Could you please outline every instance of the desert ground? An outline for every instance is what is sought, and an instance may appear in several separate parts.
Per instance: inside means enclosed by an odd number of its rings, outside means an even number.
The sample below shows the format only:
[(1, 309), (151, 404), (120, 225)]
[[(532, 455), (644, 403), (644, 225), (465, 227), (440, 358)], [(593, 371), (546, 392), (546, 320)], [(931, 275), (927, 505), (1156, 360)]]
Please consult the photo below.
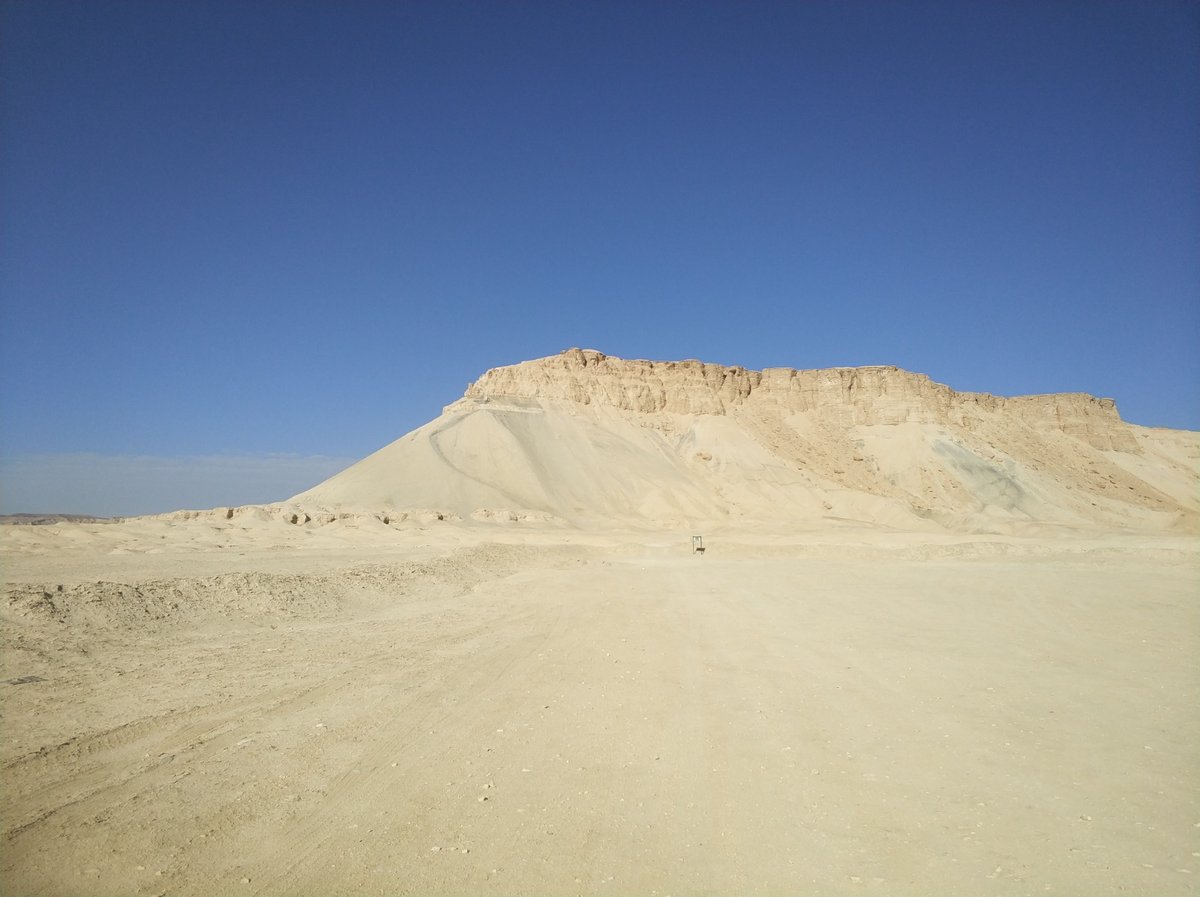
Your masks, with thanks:
[(1200, 613), (1195, 537), (1129, 534), (1058, 539), (843, 530), (802, 533), (720, 527), (706, 533), (706, 554), (691, 554), (690, 531), (586, 531), (528, 521), (391, 521), (360, 517), (297, 524), (245, 510), (111, 522), (4, 527), (2, 893), (15, 895), (466, 894), (1195, 894), (1200, 887)]
[(437, 418), (287, 502), (116, 520), (4, 526), (1, 891), (15, 895), (923, 895), (1179, 895), (1200, 893), (1200, 434), (1127, 425), (1111, 400), (1076, 393), (1005, 398), (955, 390), (896, 367), (753, 371), (698, 362), (624, 361), (588, 349), (489, 370)]

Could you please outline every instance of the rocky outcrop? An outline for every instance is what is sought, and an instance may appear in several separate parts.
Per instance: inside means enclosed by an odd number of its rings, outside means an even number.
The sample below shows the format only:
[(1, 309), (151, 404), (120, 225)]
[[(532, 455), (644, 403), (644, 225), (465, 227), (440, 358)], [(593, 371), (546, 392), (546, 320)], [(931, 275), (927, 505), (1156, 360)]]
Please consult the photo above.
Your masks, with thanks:
[(913, 531), (1039, 532), (1046, 528), (1193, 532), (1200, 523), (1198, 480), (1200, 434), (1150, 430), (1122, 423), (1113, 401), (1076, 393), (1009, 398), (956, 391), (927, 377), (888, 366), (802, 370), (772, 368), (761, 371), (692, 361), (662, 362), (625, 360), (577, 348), (562, 354), (488, 371), (439, 417), (295, 498), (281, 512), (305, 521), (355, 508), (384, 522), (435, 508), (440, 521), (484, 522), (538, 520), (581, 526), (683, 527), (741, 525), (811, 528), (866, 525)]
[(484, 403), (498, 399), (533, 399), (601, 406), (642, 414), (724, 415), (742, 412), (813, 413), (848, 425), (944, 423), (970, 428), (983, 416), (999, 413), (1036, 427), (1054, 428), (1100, 449), (1137, 452), (1137, 442), (1120, 418), (1113, 400), (1080, 393), (1051, 394), (1006, 398), (984, 393), (958, 392), (925, 376), (889, 366), (802, 370), (775, 367), (757, 371), (690, 360), (673, 362), (619, 359), (594, 350), (571, 349), (554, 356), (492, 369), (467, 388), (461, 403)]

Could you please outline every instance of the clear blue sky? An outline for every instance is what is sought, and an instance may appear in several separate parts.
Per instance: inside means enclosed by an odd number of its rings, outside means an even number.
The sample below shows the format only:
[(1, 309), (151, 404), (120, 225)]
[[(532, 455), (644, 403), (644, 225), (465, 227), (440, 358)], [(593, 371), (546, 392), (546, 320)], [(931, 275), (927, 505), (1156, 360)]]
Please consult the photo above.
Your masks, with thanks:
[(169, 482), (129, 508), (110, 498), (68, 508), (69, 495), (27, 495), (19, 483), (44, 459), (94, 458), (94, 477), (137, 476), (129, 458), (194, 459), (196, 504), (270, 500), (310, 485), (303, 474), (281, 494), (232, 493), (213, 458), (356, 459), (434, 417), (486, 368), (585, 345), (619, 356), (800, 367), (894, 363), (960, 389), (1009, 394), (1078, 390), (1114, 397), (1126, 420), (1200, 429), (1200, 4), (1163, 2), (719, 3), (71, 2), (36, 0), (0, 6), (0, 453), (6, 460), (4, 510), (128, 512), (175, 508)]

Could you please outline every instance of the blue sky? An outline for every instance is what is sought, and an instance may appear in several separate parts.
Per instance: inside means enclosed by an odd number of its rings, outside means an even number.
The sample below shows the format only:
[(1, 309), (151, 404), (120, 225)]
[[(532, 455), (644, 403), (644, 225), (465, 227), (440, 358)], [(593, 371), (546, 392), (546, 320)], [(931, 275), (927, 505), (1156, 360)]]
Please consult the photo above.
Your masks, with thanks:
[[(434, 417), (486, 368), (583, 346), (630, 358), (696, 358), (751, 367), (898, 364), (960, 389), (1009, 394), (1079, 390), (1112, 397), (1131, 422), (1200, 430), (1200, 6), (1157, 2), (731, 3), (53, 2), (8, 2), (0, 8), (0, 509), (126, 513), (284, 498)], [(280, 476), (229, 477), (275, 458)], [(149, 467), (181, 471), (158, 482), (138, 475)]]

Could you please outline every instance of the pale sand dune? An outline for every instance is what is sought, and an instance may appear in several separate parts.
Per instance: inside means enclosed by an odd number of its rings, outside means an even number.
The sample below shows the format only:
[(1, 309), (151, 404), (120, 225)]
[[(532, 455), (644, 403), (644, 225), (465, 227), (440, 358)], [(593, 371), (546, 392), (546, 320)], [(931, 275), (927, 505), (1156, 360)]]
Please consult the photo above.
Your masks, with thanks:
[[(1200, 718), (1196, 434), (1127, 427), (1109, 406), (1087, 397), (1010, 400), (963, 396), (902, 372), (871, 368), (843, 390), (847, 372), (754, 373), (685, 363), (682, 380), (583, 352), (489, 373), (447, 415), (313, 490), (279, 506), (187, 512), (117, 522), (0, 528), (7, 596), (3, 609), (3, 844), (0, 889), (4, 894), (1195, 894), (1200, 880)], [(692, 533), (705, 534), (706, 555), (689, 554)]]

